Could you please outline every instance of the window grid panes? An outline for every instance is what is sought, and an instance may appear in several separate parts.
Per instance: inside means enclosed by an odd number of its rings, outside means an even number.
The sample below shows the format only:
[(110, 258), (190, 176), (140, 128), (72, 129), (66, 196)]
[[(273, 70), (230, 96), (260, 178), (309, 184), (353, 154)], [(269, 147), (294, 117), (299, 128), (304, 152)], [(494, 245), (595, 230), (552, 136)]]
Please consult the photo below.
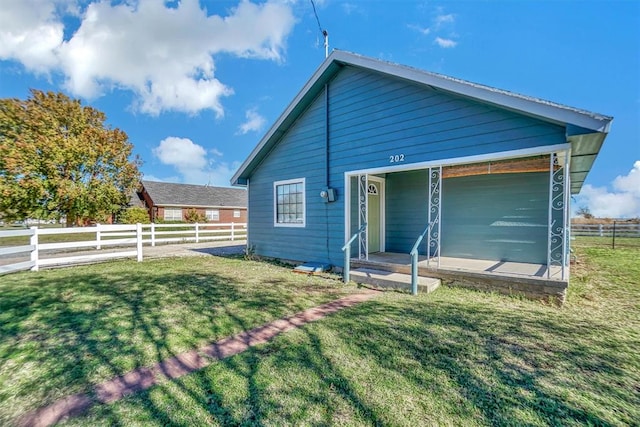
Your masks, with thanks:
[(182, 219), (182, 209), (166, 209), (165, 207), (164, 214), (164, 220), (169, 221), (181, 221)]
[(233, 215), (234, 218), (240, 218), (241, 216), (241, 211), (239, 210), (234, 210)]
[(209, 221), (219, 221), (219, 210), (206, 210), (206, 219)]
[(277, 198), (276, 203), (276, 222), (279, 224), (304, 224), (304, 186), (303, 182), (292, 182), (294, 183), (281, 184), (276, 186), (276, 194)]

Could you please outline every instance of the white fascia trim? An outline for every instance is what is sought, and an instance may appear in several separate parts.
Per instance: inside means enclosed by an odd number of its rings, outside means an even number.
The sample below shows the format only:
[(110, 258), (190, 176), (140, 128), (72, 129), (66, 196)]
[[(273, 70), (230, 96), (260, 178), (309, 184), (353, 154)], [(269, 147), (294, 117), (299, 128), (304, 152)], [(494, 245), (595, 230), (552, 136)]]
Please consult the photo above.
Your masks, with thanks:
[(346, 177), (355, 175), (368, 174), (375, 174), (397, 172), (416, 170), (437, 166), (449, 166), (463, 164), (478, 163), (496, 160), (527, 157), (570, 150), (571, 145), (567, 143), (548, 146), (508, 151), (486, 154), (454, 158), (437, 160), (400, 165), (350, 171), (345, 173)]
[(284, 121), (307, 93), (316, 83), (334, 62), (342, 64), (365, 68), (412, 81), (453, 93), (493, 104), (505, 108), (543, 118), (562, 124), (571, 124), (604, 133), (608, 133), (612, 118), (602, 115), (511, 92), (413, 68), (398, 64), (390, 63), (344, 51), (333, 50), (291, 102), (232, 177), (230, 183), (235, 183), (249, 165), (278, 130)]
[(267, 143), (280, 128), (282, 124), (289, 116), (302, 99), (313, 86), (320, 78), (333, 61), (337, 51), (333, 51), (330, 56), (326, 59), (306, 83), (268, 131), (263, 137), (258, 144), (238, 169), (231, 179), (232, 184), (237, 181), (244, 171), (261, 151)]
[(487, 102), (502, 107), (544, 118), (563, 124), (569, 123), (599, 132), (608, 133), (612, 119), (610, 117), (578, 109), (531, 97), (438, 74), (432, 73), (398, 64), (389, 63), (375, 59), (344, 52), (336, 52), (335, 60), (362, 67), (427, 85), (456, 94)]
[[(306, 227), (306, 178), (298, 178), (296, 179), (290, 179), (286, 180), (274, 181), (273, 186), (273, 223), (274, 227), (281, 227), (302, 228)], [(302, 223), (277, 223), (277, 186), (280, 185), (291, 184), (293, 183), (302, 183), (303, 191), (302, 207), (303, 211), (303, 219)]]

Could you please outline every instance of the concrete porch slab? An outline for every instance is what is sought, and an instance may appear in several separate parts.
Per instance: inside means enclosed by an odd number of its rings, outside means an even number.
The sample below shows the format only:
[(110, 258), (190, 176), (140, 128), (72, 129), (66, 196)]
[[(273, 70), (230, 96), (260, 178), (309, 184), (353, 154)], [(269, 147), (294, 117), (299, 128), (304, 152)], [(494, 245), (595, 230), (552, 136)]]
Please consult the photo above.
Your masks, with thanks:
[[(418, 272), (419, 276), (440, 279), (444, 285), (466, 287), (484, 291), (523, 296), (532, 299), (548, 301), (561, 306), (565, 301), (568, 284), (568, 280), (561, 280), (560, 267), (552, 267), (552, 277), (548, 279), (545, 265), (442, 257), (440, 261), (440, 267), (431, 259), (428, 265), (426, 256), (419, 257)], [(380, 270), (409, 275), (411, 270), (410, 255), (401, 253), (377, 253), (369, 255), (369, 260), (352, 259), (353, 268)]]
[[(411, 291), (411, 276), (406, 274), (368, 268), (357, 268), (350, 272), (351, 280), (357, 283), (372, 285), (379, 287)], [(441, 279), (419, 276), (418, 279), (418, 292), (429, 293), (434, 291), (441, 285)]]

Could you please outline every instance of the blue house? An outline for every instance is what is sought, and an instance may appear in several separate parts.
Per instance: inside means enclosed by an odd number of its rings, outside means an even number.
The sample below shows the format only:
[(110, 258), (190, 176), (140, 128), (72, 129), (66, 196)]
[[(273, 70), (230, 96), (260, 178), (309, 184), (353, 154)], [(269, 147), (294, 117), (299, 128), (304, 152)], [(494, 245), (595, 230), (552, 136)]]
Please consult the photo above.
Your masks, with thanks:
[(258, 144), (233, 177), (232, 184), (249, 188), (249, 245), (258, 255), (292, 261), (327, 263), (339, 268), (346, 267), (343, 247), (352, 237), (351, 252), (355, 266), (408, 273), (411, 251), (416, 245), (420, 273), (452, 283), (563, 300), (569, 277), (569, 195), (578, 193), (610, 129), (610, 117), (441, 75), (336, 50), (322, 64)]

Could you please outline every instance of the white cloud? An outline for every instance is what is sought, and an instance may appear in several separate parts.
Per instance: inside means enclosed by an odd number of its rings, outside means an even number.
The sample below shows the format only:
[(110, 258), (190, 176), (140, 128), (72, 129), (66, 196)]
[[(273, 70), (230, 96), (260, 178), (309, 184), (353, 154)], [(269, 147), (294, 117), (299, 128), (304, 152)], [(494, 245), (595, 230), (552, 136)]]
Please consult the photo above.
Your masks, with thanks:
[(67, 40), (63, 40), (63, 18), (71, 8), (62, 9), (61, 4), (69, 4), (72, 0), (26, 0), (12, 2), (0, 11), (0, 59), (11, 59), (19, 61), (29, 70), (39, 72), (62, 71), (66, 79), (66, 88), (74, 95), (91, 98), (115, 88), (133, 91), (136, 96), (135, 108), (153, 115), (169, 110), (194, 114), (203, 109), (211, 109), (220, 117), (225, 113), (220, 99), (232, 94), (233, 90), (215, 77), (214, 55), (224, 53), (246, 58), (282, 61), (288, 36), (293, 28), (295, 21), (291, 5), (276, 0), (258, 4), (243, 0), (225, 16), (213, 15), (208, 16), (198, 0), (183, 0), (168, 7), (163, 0), (147, 0), (129, 1), (117, 4), (108, 1), (90, 2), (82, 14), (79, 29)]
[(251, 131), (255, 132), (259, 132), (263, 128), (266, 123), (266, 119), (258, 113), (255, 108), (246, 111), (245, 115), (246, 121), (239, 126), (238, 133), (241, 134), (246, 134)]
[(436, 28), (436, 29), (440, 29), (443, 26), (447, 24), (453, 24), (455, 20), (455, 15), (453, 14), (443, 14), (441, 13), (437, 15), (436, 16), (433, 21)]
[(160, 142), (159, 146), (153, 149), (153, 153), (163, 164), (175, 166), (180, 172), (192, 169), (200, 169), (207, 165), (206, 156), (206, 150), (201, 146), (194, 143), (188, 138), (168, 137)]
[(361, 9), (355, 3), (351, 3), (348, 2), (340, 4), (343, 10), (343, 13), (348, 16), (349, 15), (353, 14), (355, 12), (361, 12)]
[(14, 59), (22, 63), (26, 69), (39, 73), (46, 73), (58, 64), (55, 50), (59, 47), (63, 39), (63, 25), (56, 16), (56, 2), (48, 0), (22, 0), (5, 2), (0, 9), (0, 59)]
[(612, 192), (605, 187), (594, 187), (588, 184), (584, 185), (580, 193), (576, 198), (576, 202), (573, 206), (586, 206), (594, 216), (606, 218), (640, 218), (640, 160), (635, 162), (630, 172), (625, 176), (619, 176), (614, 179), (612, 183)]
[(413, 24), (408, 24), (407, 27), (425, 36), (432, 34), (434, 37), (434, 44), (435, 44), (442, 48), (453, 48), (459, 43), (454, 39), (458, 37), (453, 28), (455, 23), (456, 15), (449, 13), (444, 13), (444, 9), (441, 7), (437, 7), (430, 21), (431, 21), (429, 26), (424, 26)]
[(613, 183), (613, 187), (618, 191), (632, 194), (636, 197), (640, 198), (640, 159), (634, 163), (632, 170), (625, 176), (619, 176), (614, 179)]
[(154, 175), (150, 175), (144, 174), (142, 179), (145, 180), (149, 181), (164, 182), (172, 182), (179, 183), (181, 179), (177, 176), (173, 176), (165, 177), (161, 178)]
[(233, 163), (223, 162), (211, 161), (207, 168), (200, 170), (194, 170), (187, 174), (183, 175), (185, 183), (220, 186), (229, 186), (231, 178), (240, 165), (240, 162), (231, 162)]
[[(159, 146), (153, 149), (153, 154), (165, 165), (173, 166), (180, 174), (184, 183), (228, 186), (231, 177), (240, 164), (239, 162), (230, 163), (208, 158), (206, 149), (187, 138), (172, 137), (168, 137), (160, 142)], [(211, 154), (218, 157), (223, 156), (221, 152), (215, 148), (208, 151)]]
[(436, 37), (434, 41), (434, 43), (443, 48), (452, 48), (456, 46), (457, 42), (451, 39), (442, 38), (440, 37)]
[(431, 29), (428, 27), (422, 27), (418, 25), (410, 24), (407, 27), (418, 32), (424, 35), (427, 35), (431, 33)]

